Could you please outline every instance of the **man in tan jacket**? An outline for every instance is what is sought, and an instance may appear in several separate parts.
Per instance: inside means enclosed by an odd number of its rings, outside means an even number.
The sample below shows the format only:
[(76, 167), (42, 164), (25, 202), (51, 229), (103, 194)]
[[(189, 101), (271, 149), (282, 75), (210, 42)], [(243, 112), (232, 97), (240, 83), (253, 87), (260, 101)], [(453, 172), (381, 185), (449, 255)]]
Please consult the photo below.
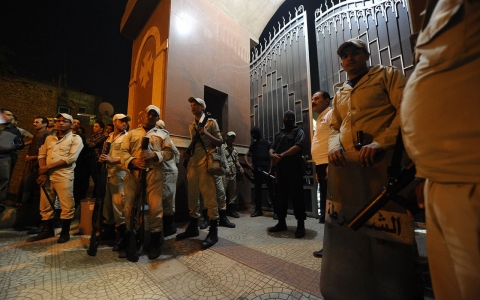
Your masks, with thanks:
[[(351, 229), (346, 225), (364, 205), (370, 202), (387, 182), (387, 168), (390, 163), (399, 128), (399, 112), (405, 78), (401, 72), (393, 67), (379, 65), (370, 67), (366, 64), (369, 59), (368, 46), (360, 39), (351, 39), (339, 46), (337, 53), (349, 78), (337, 91), (332, 104), (332, 120), (330, 126), (332, 130), (329, 139), (329, 171), (322, 270), (320, 283), (322, 295), (327, 299), (413, 299), (413, 283), (414, 251), (409, 243), (413, 243), (413, 221), (402, 207), (391, 201), (370, 219), (365, 226), (357, 231)], [(363, 141), (356, 138), (361, 135), (359, 131), (363, 132)]]

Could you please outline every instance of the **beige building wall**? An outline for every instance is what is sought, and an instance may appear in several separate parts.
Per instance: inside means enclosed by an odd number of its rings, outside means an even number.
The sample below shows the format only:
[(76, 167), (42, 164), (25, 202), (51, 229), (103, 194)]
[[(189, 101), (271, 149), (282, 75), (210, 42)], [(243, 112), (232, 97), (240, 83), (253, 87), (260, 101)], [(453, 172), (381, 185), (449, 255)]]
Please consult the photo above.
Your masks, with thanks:
[[(122, 20), (121, 32), (133, 39), (128, 113), (132, 118), (132, 129), (142, 124), (143, 109), (151, 103), (161, 108), (161, 116), (176, 145), (183, 151), (190, 143), (188, 124), (194, 119), (187, 99), (192, 96), (204, 98), (204, 91), (206, 86), (228, 95), (223, 116), (212, 116), (216, 118), (222, 117), (228, 120), (228, 128), (223, 128), (224, 133), (232, 130), (236, 132), (239, 152), (245, 153), (250, 142), (249, 127), (249, 50), (250, 40), (248, 32), (222, 11), (206, 0), (161, 0), (151, 13), (140, 8), (148, 6), (147, 2), (140, 0), (130, 0), (127, 5), (125, 14)], [(177, 213), (187, 213), (187, 186), (185, 170), (180, 163), (176, 203)], [(250, 185), (246, 182), (239, 185), (239, 205), (250, 203)]]

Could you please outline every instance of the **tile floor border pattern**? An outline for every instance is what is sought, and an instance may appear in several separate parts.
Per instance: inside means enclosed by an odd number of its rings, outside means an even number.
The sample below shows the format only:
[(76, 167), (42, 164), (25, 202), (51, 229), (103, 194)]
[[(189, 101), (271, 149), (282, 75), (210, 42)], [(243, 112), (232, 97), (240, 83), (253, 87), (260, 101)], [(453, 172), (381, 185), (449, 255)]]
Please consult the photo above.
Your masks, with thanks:
[(212, 250), (224, 255), (256, 270), (282, 281), (299, 289), (307, 292), (313, 295), (320, 295), (320, 271), (316, 271), (275, 257), (264, 253), (257, 250), (246, 247), (224, 239), (220, 239), (216, 246)]
[[(86, 254), (89, 240), (87, 236), (72, 236), (72, 240), (65, 244), (56, 244), (57, 237), (34, 243), (26, 243), (24, 233), (0, 230), (0, 299), (132, 299), (319, 299), (318, 285), (319, 271), (284, 260), (298, 254), (305, 255), (296, 248), (304, 248), (302, 243), (312, 243), (312, 239), (318, 239), (314, 229), (321, 229), (313, 218), (310, 222), (310, 239), (294, 239), (292, 232), (273, 236), (267, 235), (265, 224), (273, 226), (274, 222), (268, 218), (251, 218), (243, 214), (241, 219), (231, 220), (238, 223), (236, 229), (220, 228), (220, 242), (210, 249), (202, 251), (199, 245), (206, 234), (204, 230), (198, 238), (181, 241), (177, 241), (174, 237), (168, 238), (162, 248), (162, 255), (158, 260), (150, 261), (143, 255), (137, 264), (116, 258), (117, 254), (107, 247), (102, 246), (94, 259)], [(311, 250), (322, 244), (320, 240), (307, 250), (311, 260)], [(248, 246), (237, 243), (236, 240), (247, 241)], [(229, 236), (234, 236), (233, 241), (229, 240)]]

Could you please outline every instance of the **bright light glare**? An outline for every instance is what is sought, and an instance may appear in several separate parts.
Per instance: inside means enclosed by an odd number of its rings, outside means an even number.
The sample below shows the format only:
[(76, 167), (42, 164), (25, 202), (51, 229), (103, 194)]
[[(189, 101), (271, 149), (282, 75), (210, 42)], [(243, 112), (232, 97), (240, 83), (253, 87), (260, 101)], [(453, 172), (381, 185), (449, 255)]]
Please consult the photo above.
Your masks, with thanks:
[(192, 31), (193, 24), (193, 20), (187, 14), (183, 13), (182, 13), (176, 17), (176, 29), (180, 35), (186, 36), (187, 35)]

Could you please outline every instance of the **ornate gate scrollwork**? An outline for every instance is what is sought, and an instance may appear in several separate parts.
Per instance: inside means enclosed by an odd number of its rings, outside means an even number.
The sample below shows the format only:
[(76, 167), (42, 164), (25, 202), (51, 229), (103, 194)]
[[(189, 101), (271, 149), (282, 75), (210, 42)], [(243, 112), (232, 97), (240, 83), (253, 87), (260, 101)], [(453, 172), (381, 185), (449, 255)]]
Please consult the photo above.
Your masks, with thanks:
[[(382, 64), (395, 66), (408, 77), (413, 70), (413, 61), (410, 40), (411, 30), (408, 9), (406, 0), (355, 0), (341, 1), (337, 4), (327, 0), (325, 9), (322, 4), (315, 12), (315, 22), (320, 83), (321, 88), (326, 90), (333, 95), (335, 91), (333, 86), (346, 80), (346, 74), (340, 65), (340, 61), (336, 53), (338, 46), (350, 38), (359, 38), (366, 42), (370, 50), (370, 65)], [(332, 3), (330, 8), (328, 2)]]
[[(302, 5), (295, 9), (295, 16), (289, 13), (288, 22), (283, 17), (283, 26), (279, 21), (278, 28), (273, 27), (273, 37), (270, 32), (269, 40), (255, 49), (251, 56), (250, 77), (250, 110), (251, 126), (258, 126), (262, 131), (264, 137), (270, 141), (274, 140), (275, 133), (279, 131), (283, 124), (283, 115), (285, 111), (290, 110), (294, 111), (296, 116), (296, 125), (305, 131), (307, 143), (303, 153), (310, 156), (310, 147), (312, 118), (309, 100), (311, 92), (310, 83), (310, 72), (308, 48), (308, 36), (306, 22), (306, 13)], [(306, 177), (306, 183), (304, 187), (304, 196), (307, 208), (307, 215), (316, 216), (316, 191), (314, 191), (313, 175), (311, 171)]]

